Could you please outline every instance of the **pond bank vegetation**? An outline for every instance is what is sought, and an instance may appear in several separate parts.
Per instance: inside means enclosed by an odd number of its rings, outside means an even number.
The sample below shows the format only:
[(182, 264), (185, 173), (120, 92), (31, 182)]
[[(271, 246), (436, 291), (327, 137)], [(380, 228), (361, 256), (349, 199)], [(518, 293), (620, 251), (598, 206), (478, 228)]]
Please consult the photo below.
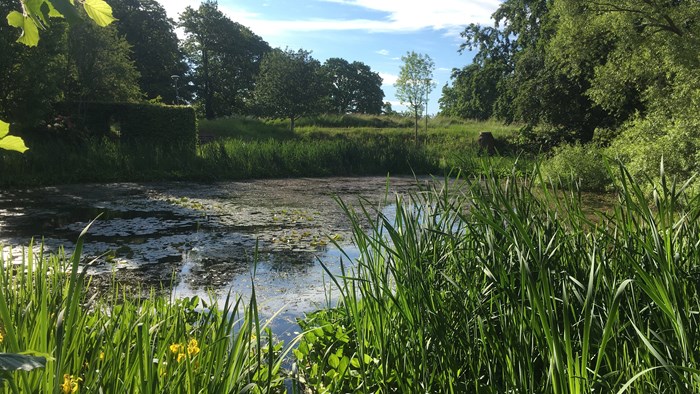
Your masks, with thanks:
[[(542, 178), (538, 170), (474, 177), (467, 176), (399, 198), (395, 220), (370, 209), (345, 210), (354, 223), (354, 240), (361, 253), (353, 269), (331, 280), (343, 297), (337, 307), (312, 313), (298, 323), (302, 328), (297, 347), (286, 347), (269, 333), (257, 317), (255, 297), (236, 315), (240, 301), (233, 297), (223, 305), (201, 305), (197, 299), (169, 300), (154, 296), (144, 300), (120, 298), (119, 290), (88, 299), (83, 294), (77, 257), (27, 256), (27, 265), (2, 266), (0, 304), (3, 339), (0, 350), (7, 353), (25, 352), (46, 359), (30, 371), (3, 372), (4, 392), (49, 392), (74, 384), (83, 392), (225, 392), (247, 390), (254, 392), (478, 392), (482, 393), (693, 392), (700, 390), (700, 354), (699, 271), (700, 207), (697, 196), (686, 195), (684, 188), (667, 180), (663, 172), (651, 196), (620, 166), (616, 205), (608, 211), (584, 212), (578, 192), (561, 192), (558, 185)], [(287, 371), (282, 368), (284, 356), (293, 357), (294, 367)]]

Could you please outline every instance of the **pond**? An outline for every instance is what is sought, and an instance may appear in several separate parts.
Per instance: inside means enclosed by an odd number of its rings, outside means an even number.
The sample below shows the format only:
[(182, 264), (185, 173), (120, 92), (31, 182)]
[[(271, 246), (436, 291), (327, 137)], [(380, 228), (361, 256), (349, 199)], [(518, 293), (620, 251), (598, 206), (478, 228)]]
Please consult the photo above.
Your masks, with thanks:
[(278, 335), (289, 336), (296, 327), (295, 318), (334, 302), (334, 293), (321, 263), (336, 275), (342, 264), (352, 264), (332, 242), (336, 242), (351, 259), (358, 254), (353, 246), (349, 222), (335, 198), (339, 198), (352, 207), (359, 208), (359, 202), (392, 216), (394, 195), (417, 189), (419, 184), (429, 182), (428, 178), (396, 177), (365, 177), (360, 178), (285, 179), (207, 184), (174, 182), (170, 183), (121, 183), (59, 186), (0, 192), (0, 240), (4, 260), (18, 259), (32, 239), (46, 251), (55, 252), (64, 247), (67, 254), (71, 253), (78, 235), (89, 222), (99, 216), (89, 229), (82, 261), (96, 261), (87, 269), (95, 285), (108, 284), (113, 278), (134, 290), (169, 289), (174, 297), (200, 296), (206, 299), (210, 294), (224, 298), (230, 291), (248, 298), (254, 285), (261, 316), (279, 315), (273, 320), (273, 329)]

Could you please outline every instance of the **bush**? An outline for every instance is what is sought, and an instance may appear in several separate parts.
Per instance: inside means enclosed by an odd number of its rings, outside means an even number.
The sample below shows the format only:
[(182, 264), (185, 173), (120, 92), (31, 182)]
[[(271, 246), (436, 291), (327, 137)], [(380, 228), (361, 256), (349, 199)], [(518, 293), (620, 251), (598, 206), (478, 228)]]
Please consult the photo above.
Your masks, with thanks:
[(577, 144), (575, 145), (564, 145), (553, 149), (553, 156), (544, 162), (542, 168), (542, 174), (544, 179), (550, 179), (561, 182), (566, 187), (572, 188), (575, 187), (585, 191), (603, 191), (612, 184), (612, 179), (605, 165), (605, 159), (602, 150), (598, 147), (592, 144), (584, 145)]

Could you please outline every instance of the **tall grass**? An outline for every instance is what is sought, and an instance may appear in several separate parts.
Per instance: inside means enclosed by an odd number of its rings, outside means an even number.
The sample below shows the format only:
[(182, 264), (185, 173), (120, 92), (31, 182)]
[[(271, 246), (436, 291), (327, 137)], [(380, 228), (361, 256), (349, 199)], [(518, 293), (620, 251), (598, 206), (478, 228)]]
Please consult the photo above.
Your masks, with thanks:
[[(219, 393), (240, 392), (263, 393), (283, 391), (282, 358), (281, 344), (274, 341), (271, 334), (258, 319), (254, 293), (245, 309), (240, 298), (228, 297), (222, 305), (212, 302), (201, 306), (199, 298), (171, 300), (153, 295), (145, 299), (134, 299), (115, 284), (107, 294), (97, 293), (89, 297), (86, 293), (86, 276), (79, 269), (81, 239), (72, 258), (62, 255), (34, 255), (30, 246), (21, 263), (12, 265), (0, 260), (0, 325), (2, 329), (1, 353), (28, 353), (46, 358), (45, 367), (29, 371), (3, 372), (0, 377), (8, 379), (7, 385), (0, 382), (0, 392), (9, 393), (103, 393)], [(0, 358), (2, 370), (7, 367)]]
[[(362, 207), (359, 212), (345, 206), (354, 223), (355, 241), (361, 253), (354, 269), (334, 279), (344, 298), (338, 308), (313, 314), (301, 323), (305, 333), (296, 355), (302, 384), (316, 392), (367, 392), (514, 393), (655, 392), (684, 393), (700, 392), (700, 281), (700, 225), (700, 197), (686, 197), (682, 187), (668, 183), (663, 175), (651, 201), (623, 168), (622, 183), (614, 209), (595, 218), (583, 213), (578, 193), (565, 194), (540, 180), (538, 171), (525, 175), (448, 180), (442, 185), (398, 200), (395, 219)], [(372, 222), (368, 231), (361, 223)]]
[[(480, 171), (472, 162), (480, 155), (475, 142), (481, 128), (490, 129), (492, 124), (439, 119), (433, 121), (442, 125), (421, 136), (421, 145), (415, 146), (412, 128), (388, 127), (379, 128), (373, 127), (329, 128), (316, 126), (300, 127), (294, 134), (277, 124), (246, 118), (230, 118), (200, 122), (201, 132), (217, 138), (213, 141), (203, 143), (195, 154), (183, 154), (183, 150), (121, 144), (113, 139), (92, 137), (74, 138), (35, 135), (29, 143), (31, 149), (23, 155), (12, 152), (0, 152), (0, 186), (24, 186), (66, 183), (166, 180), (195, 180), (204, 181), (275, 177), (408, 174), (440, 174), (456, 166), (467, 172)], [(505, 159), (503, 168), (509, 168), (515, 159)], [(507, 157), (514, 158), (513, 152), (503, 150)], [(508, 130), (502, 130), (501, 136), (508, 134)], [(361, 117), (357, 117), (361, 123), (366, 120)]]

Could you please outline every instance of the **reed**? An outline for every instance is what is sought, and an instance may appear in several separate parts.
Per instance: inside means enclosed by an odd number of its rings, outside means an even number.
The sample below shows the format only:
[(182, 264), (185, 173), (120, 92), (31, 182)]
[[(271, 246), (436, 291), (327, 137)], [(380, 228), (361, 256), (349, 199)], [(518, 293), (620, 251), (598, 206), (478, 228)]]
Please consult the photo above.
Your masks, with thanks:
[[(2, 336), (0, 343), (0, 392), (9, 393), (121, 393), (226, 393), (231, 392), (271, 393), (284, 391), (284, 377), (281, 372), (282, 361), (286, 353), (258, 317), (255, 296), (245, 305), (239, 297), (228, 296), (222, 306), (215, 301), (204, 302), (197, 298), (171, 300), (152, 294), (144, 299), (134, 298), (115, 283), (107, 293), (98, 292), (88, 298), (86, 291), (89, 280), (80, 266), (81, 235), (74, 256), (34, 254), (32, 246), (28, 247), (21, 263), (13, 265), (0, 260), (0, 321)], [(17, 353), (36, 362), (28, 366), (10, 362)]]
[(620, 186), (617, 204), (609, 211), (592, 215), (583, 211), (578, 191), (560, 192), (558, 184), (548, 183), (535, 171), (474, 178), (449, 178), (441, 185), (396, 200), (396, 217), (388, 217), (367, 207), (343, 207), (354, 223), (354, 239), (361, 252), (355, 264), (333, 281), (344, 297), (337, 308), (309, 315), (301, 324), (305, 334), (295, 353), (302, 385), (316, 392), (336, 392), (561, 393), (617, 392), (622, 393), (691, 393), (700, 391), (700, 304), (699, 197), (685, 195), (683, 186), (670, 183), (663, 173), (650, 199), (624, 168), (619, 169)]

